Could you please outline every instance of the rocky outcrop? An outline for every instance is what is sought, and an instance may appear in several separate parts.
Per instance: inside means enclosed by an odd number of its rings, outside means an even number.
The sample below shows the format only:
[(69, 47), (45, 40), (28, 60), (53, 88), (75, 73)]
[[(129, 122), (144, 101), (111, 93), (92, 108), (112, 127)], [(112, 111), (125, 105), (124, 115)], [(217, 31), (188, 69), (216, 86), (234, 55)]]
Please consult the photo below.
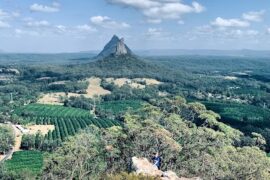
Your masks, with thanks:
[(158, 168), (150, 163), (146, 158), (141, 158), (133, 157), (132, 160), (133, 167), (136, 172), (136, 173), (150, 176), (161, 177), (163, 173), (162, 171), (158, 170)]
[(133, 157), (132, 160), (133, 165), (133, 169), (135, 170), (137, 174), (142, 174), (148, 176), (158, 177), (162, 179), (163, 180), (202, 180), (199, 178), (188, 178), (178, 177), (175, 172), (171, 171), (168, 171), (164, 172), (160, 170), (158, 170), (158, 168), (151, 163), (145, 158), (141, 158)]
[(116, 50), (115, 54), (119, 56), (120, 55), (124, 55), (128, 54), (128, 51), (124, 42), (124, 38), (121, 38), (119, 42), (117, 44)]
[(107, 57), (114, 56), (114, 57), (124, 55), (130, 55), (134, 54), (132, 52), (125, 43), (124, 40), (124, 38), (119, 39), (119, 37), (115, 35), (114, 35), (110, 41), (106, 44), (104, 48), (99, 54), (97, 57), (97, 59), (103, 59)]

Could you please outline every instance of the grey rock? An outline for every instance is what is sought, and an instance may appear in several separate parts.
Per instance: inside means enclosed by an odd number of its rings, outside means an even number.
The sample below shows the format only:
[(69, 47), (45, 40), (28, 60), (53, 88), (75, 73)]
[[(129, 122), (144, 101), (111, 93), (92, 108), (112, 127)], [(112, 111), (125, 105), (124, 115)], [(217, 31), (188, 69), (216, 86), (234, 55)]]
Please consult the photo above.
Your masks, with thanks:
[(107, 57), (114, 56), (114, 57), (121, 56), (131, 56), (133, 54), (132, 52), (124, 42), (124, 38), (121, 38), (121, 40), (118, 36), (114, 35), (110, 41), (106, 44), (104, 48), (99, 54), (97, 57), (97, 59), (103, 59)]

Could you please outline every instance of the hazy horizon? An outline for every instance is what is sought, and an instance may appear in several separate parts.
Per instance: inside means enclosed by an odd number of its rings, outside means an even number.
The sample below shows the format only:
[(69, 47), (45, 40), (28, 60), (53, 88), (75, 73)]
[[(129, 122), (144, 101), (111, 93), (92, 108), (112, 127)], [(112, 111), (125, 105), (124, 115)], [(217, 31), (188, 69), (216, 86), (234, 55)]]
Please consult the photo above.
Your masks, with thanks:
[[(253, 49), (169, 49), (163, 48), (165, 49), (152, 48), (149, 49), (132, 49), (133, 52), (138, 53), (149, 52), (153, 52), (160, 51), (161, 55), (163, 51), (164, 52), (183, 52), (181, 53), (188, 52), (230, 52), (257, 52), (255, 53), (265, 52), (270, 53), (270, 49), (263, 49), (259, 50)], [(85, 53), (98, 54), (101, 50), (102, 52), (102, 48), (100, 49), (85, 50), (79, 51), (58, 51), (52, 52), (40, 51), (34, 52), (28, 51), (24, 52), (16, 51), (5, 51), (1, 49), (0, 50), (0, 54), (65, 54)]]

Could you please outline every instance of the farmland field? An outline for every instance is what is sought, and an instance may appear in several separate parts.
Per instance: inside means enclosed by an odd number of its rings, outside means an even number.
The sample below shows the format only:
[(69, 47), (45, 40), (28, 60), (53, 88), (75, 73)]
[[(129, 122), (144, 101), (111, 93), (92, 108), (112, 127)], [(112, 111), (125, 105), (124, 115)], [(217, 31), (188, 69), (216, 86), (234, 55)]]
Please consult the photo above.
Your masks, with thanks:
[(247, 124), (251, 124), (255, 126), (266, 126), (270, 127), (270, 122), (264, 120), (266, 119), (270, 119), (270, 112), (269, 110), (254, 106), (235, 103), (231, 103), (213, 102), (203, 102), (206, 106), (207, 108), (212, 110), (220, 114), (222, 118), (222, 121), (234, 125)]
[(142, 107), (143, 101), (139, 100), (124, 100), (120, 101), (112, 101), (104, 102), (97, 106), (102, 110), (106, 111), (110, 111), (114, 114), (117, 114), (122, 113), (128, 110), (129, 109), (136, 110)]
[(43, 156), (41, 152), (35, 151), (20, 151), (15, 153), (14, 152), (12, 159), (5, 162), (5, 166), (9, 171), (13, 171), (17, 173), (25, 171), (29, 171), (35, 175), (39, 174), (40, 173), (43, 166)]
[(92, 124), (100, 128), (107, 128), (113, 126), (117, 126), (121, 124), (116, 120), (102, 119), (95, 119), (90, 113), (90, 111), (80, 109), (61, 106), (53, 105), (30, 104), (32, 105), (23, 106), (25, 107), (16, 110), (15, 113), (20, 116), (23, 117), (26, 122), (30, 122), (34, 123), (38, 125), (55, 125), (55, 131), (49, 131), (47, 135), (45, 135), (45, 139), (50, 140), (59, 140), (63, 141), (67, 137), (71, 135), (75, 135), (79, 130), (83, 129)]
[(22, 116), (39, 116), (46, 117), (63, 117), (61, 118), (68, 117), (91, 117), (90, 112), (88, 111), (76, 108), (73, 108), (56, 105), (51, 105), (33, 104), (29, 104), (31, 105), (24, 106), (20, 108), (15, 111), (16, 114)]

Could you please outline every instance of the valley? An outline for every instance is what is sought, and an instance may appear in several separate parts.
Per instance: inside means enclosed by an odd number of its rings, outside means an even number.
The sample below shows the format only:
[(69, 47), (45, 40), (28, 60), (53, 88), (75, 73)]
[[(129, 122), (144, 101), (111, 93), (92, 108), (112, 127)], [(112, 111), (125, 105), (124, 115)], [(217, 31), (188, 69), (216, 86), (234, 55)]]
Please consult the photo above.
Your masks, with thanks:
[[(268, 176), (270, 163), (267, 155), (270, 151), (270, 109), (270, 86), (268, 81), (270, 62), (267, 58), (256, 59), (240, 57), (208, 56), (160, 56), (142, 57), (135, 55), (129, 47), (125, 44), (123, 39), (114, 36), (97, 56), (83, 54), (69, 55), (72, 59), (68, 59), (66, 55), (54, 57), (60, 61), (47, 64), (37, 61), (31, 65), (21, 62), (2, 65), (0, 75), (0, 122), (6, 124), (11, 123), (12, 128), (3, 128), (0, 132), (6, 132), (5, 139), (10, 139), (1, 150), (1, 154), (13, 151), (12, 158), (4, 162), (7, 174), (15, 179), (22, 177), (26, 179), (30, 177), (50, 179), (64, 179), (72, 176), (72, 169), (78, 177), (81, 171), (91, 171), (83, 178), (99, 179), (96, 175), (105, 176), (130, 170), (130, 158), (134, 156), (148, 158), (157, 151), (161, 153), (163, 158), (162, 170), (172, 170), (181, 177), (199, 177), (205, 179), (211, 178), (214, 174), (217, 179), (233, 179)], [(74, 62), (73, 57), (84, 58), (83, 62)], [(17, 131), (16, 135), (12, 138), (13, 130)], [(238, 168), (242, 175), (233, 170)], [(78, 165), (78, 169), (73, 169), (74, 164)], [(226, 166), (225, 170), (219, 169)]]

